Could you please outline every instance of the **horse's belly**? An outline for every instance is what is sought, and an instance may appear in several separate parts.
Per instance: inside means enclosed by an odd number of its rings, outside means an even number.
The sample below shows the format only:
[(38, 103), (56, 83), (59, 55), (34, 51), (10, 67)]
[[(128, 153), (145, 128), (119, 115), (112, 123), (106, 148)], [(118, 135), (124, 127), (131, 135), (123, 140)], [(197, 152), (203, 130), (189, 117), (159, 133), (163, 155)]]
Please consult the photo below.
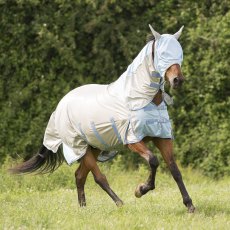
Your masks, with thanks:
[[(85, 85), (87, 86), (80, 87), (72, 91), (65, 96), (59, 104), (56, 111), (57, 126), (59, 126), (59, 132), (64, 133), (71, 131), (72, 141), (67, 140), (68, 135), (62, 135), (66, 140), (65, 142), (72, 142), (79, 137), (83, 139), (86, 143), (102, 150), (108, 150), (116, 148), (120, 145), (124, 145), (126, 132), (129, 122), (127, 118), (128, 115), (125, 106), (123, 106), (121, 101), (118, 101), (114, 98), (108, 95), (107, 90), (107, 85)], [(61, 121), (59, 114), (64, 114)], [(68, 127), (69, 130), (62, 130)]]

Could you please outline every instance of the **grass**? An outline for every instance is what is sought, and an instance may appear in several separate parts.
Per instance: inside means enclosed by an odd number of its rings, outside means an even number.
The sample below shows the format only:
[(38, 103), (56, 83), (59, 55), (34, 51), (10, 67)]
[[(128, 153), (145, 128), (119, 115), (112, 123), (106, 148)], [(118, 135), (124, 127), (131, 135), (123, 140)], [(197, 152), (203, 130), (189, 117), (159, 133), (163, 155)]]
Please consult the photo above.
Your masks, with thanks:
[(137, 184), (144, 181), (147, 177), (148, 171), (144, 165), (134, 172), (130, 170), (126, 171), (120, 169), (118, 161), (111, 168), (109, 164), (101, 164), (101, 169), (106, 175), (113, 189), (125, 204), (122, 208), (117, 208), (108, 195), (97, 186), (93, 180), (92, 175), (89, 175), (86, 185), (86, 191), (87, 207), (81, 209), (77, 203), (77, 195), (75, 190), (74, 177), (74, 171), (77, 165), (70, 167), (64, 165), (54, 173), (50, 175), (38, 176), (12, 176), (6, 173), (6, 167), (10, 164), (8, 163), (0, 168), (0, 201), (1, 205), (0, 212), (0, 229), (91, 229), (95, 229), (99, 230), (104, 229), (177, 229), (230, 229), (230, 178), (223, 178), (217, 181), (204, 177), (197, 172), (187, 169), (182, 170), (184, 181), (197, 209), (194, 214), (188, 214), (182, 202), (181, 196), (177, 187), (171, 176), (162, 172), (158, 172), (156, 182), (156, 189), (139, 199), (135, 198), (134, 194), (134, 190)]

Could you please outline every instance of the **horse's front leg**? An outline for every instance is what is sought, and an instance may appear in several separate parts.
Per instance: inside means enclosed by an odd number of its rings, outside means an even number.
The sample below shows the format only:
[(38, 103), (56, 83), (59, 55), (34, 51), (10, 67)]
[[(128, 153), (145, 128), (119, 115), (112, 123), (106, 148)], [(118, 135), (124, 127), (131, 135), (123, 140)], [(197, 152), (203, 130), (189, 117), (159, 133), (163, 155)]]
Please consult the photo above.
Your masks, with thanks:
[(192, 213), (195, 211), (195, 207), (193, 205), (192, 200), (189, 195), (183, 182), (182, 176), (175, 161), (173, 154), (173, 143), (171, 139), (154, 138), (154, 143), (160, 151), (166, 163), (170, 170), (172, 175), (178, 186), (182, 196), (184, 205), (188, 208), (188, 212)]
[(135, 196), (139, 198), (140, 197), (145, 194), (149, 191), (154, 189), (155, 187), (155, 179), (157, 167), (159, 166), (159, 163), (157, 157), (153, 155), (153, 154), (147, 147), (143, 141), (137, 143), (131, 144), (128, 145), (129, 149), (135, 152), (136, 152), (147, 161), (151, 169), (150, 174), (146, 182), (138, 185), (135, 191)]

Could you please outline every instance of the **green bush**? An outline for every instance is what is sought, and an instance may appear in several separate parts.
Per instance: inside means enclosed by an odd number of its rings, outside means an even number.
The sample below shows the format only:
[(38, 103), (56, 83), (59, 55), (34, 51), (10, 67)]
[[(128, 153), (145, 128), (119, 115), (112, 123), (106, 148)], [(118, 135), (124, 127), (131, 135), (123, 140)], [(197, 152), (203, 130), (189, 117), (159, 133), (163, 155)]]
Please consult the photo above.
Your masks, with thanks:
[[(18, 155), (26, 157), (37, 151), (42, 141), (44, 130), (50, 115), (61, 97), (70, 90), (81, 85), (89, 83), (108, 83), (118, 78), (145, 43), (146, 36), (149, 31), (148, 26), (149, 22), (161, 33), (175, 33), (184, 23), (185, 29), (180, 40), (184, 50), (184, 56), (183, 71), (186, 77), (186, 82), (182, 91), (178, 92), (173, 92), (175, 96), (175, 107), (169, 109), (174, 122), (174, 131), (176, 139), (176, 150), (177, 158), (185, 165), (190, 165), (202, 169), (205, 174), (218, 177), (224, 174), (229, 174), (229, 136), (230, 112), (229, 43), (230, 39), (229, 23), (230, 17), (228, 0), (223, 0), (192, 2), (188, 0), (147, 1), (133, 0), (124, 1), (114, 0), (97, 1), (57, 0), (52, 1), (44, 0), (0, 0), (1, 17), (0, 44), (0, 129), (0, 159), (2, 163), (7, 155), (14, 157)], [(133, 164), (138, 164), (140, 158), (132, 157)], [(124, 153), (124, 164), (128, 159)]]

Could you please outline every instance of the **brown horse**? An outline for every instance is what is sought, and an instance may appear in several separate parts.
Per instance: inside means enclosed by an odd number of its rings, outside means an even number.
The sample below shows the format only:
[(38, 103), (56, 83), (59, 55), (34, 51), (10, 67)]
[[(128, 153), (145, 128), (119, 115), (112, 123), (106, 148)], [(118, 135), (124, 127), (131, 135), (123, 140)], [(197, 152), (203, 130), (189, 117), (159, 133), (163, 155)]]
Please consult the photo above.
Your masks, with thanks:
[[(150, 174), (146, 182), (138, 185), (135, 191), (135, 196), (139, 198), (151, 190), (155, 189), (155, 181), (156, 171), (159, 164), (157, 157), (153, 153), (146, 145), (149, 142), (153, 142), (154, 144), (159, 150), (178, 186), (182, 196), (184, 205), (185, 205), (190, 213), (194, 212), (195, 208), (183, 182), (182, 177), (174, 158), (173, 151), (173, 143), (172, 138), (165, 138), (150, 136), (146, 136), (136, 143), (128, 143), (124, 145), (134, 152), (137, 153), (146, 160), (150, 168)], [(122, 201), (113, 191), (110, 187), (105, 175), (103, 175), (98, 166), (97, 159), (102, 149), (97, 148), (93, 145), (88, 144), (85, 154), (79, 158), (80, 164), (75, 173), (76, 183), (78, 195), (78, 199), (80, 206), (85, 206), (86, 202), (84, 188), (87, 176), (92, 171), (95, 181), (113, 200), (117, 206), (124, 205)], [(55, 152), (50, 150), (45, 146), (43, 145), (37, 154), (27, 161), (10, 170), (14, 173), (28, 173), (36, 171), (41, 173), (46, 172), (53, 172), (64, 160), (62, 152)], [(164, 73), (164, 81), (168, 82), (172, 88), (176, 89), (180, 87), (184, 81), (184, 77), (181, 71), (180, 64), (176, 63), (169, 66)], [(164, 99), (164, 93), (161, 88), (152, 96), (152, 103), (156, 105), (161, 104)], [(156, 41), (160, 39), (160, 35), (151, 28), (154, 36), (152, 48), (152, 58), (154, 61), (154, 45)], [(178, 38), (182, 30), (173, 35)]]

